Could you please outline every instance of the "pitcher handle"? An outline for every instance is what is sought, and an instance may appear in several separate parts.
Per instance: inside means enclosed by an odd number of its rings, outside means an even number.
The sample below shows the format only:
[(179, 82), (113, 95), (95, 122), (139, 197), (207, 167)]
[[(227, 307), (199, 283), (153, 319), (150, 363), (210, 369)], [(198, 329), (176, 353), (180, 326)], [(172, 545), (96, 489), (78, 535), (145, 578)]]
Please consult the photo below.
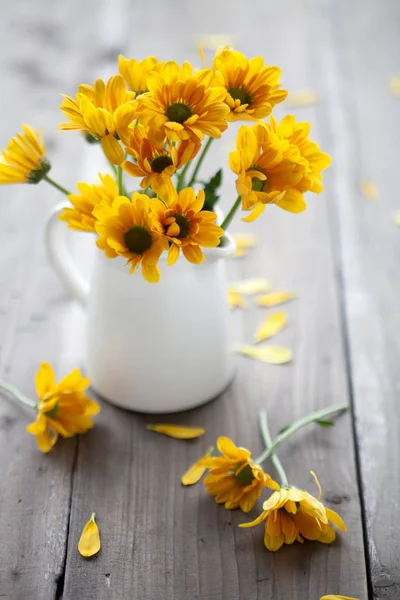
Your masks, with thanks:
[(89, 284), (80, 271), (73, 258), (67, 243), (67, 234), (68, 230), (66, 224), (58, 218), (66, 204), (61, 202), (52, 211), (48, 219), (45, 232), (45, 239), (48, 255), (52, 264), (65, 287), (71, 296), (81, 303), (82, 307), (86, 307), (89, 290)]

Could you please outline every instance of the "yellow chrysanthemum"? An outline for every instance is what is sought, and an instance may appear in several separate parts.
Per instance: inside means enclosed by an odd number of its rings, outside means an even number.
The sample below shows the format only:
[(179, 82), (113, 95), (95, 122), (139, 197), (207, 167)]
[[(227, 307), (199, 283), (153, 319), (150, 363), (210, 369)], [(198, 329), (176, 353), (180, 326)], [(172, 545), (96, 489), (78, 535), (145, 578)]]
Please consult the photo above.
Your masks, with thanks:
[(137, 117), (144, 126), (149, 128), (149, 136), (161, 143), (165, 137), (175, 142), (192, 138), (204, 139), (204, 135), (217, 139), (227, 127), (227, 117), (230, 110), (224, 102), (226, 91), (223, 87), (210, 87), (211, 71), (206, 69), (194, 74), (191, 64), (186, 61), (181, 68), (177, 63), (170, 61), (158, 72), (152, 71), (147, 77), (149, 92), (140, 96), (137, 101)]
[(157, 199), (152, 201), (152, 210), (159, 226), (159, 230), (170, 242), (168, 257), (168, 265), (173, 265), (178, 258), (181, 250), (188, 261), (195, 264), (203, 262), (205, 257), (200, 247), (216, 247), (224, 233), (223, 229), (215, 224), (216, 216), (214, 212), (202, 210), (204, 204), (205, 196), (203, 189), (199, 191), (197, 197), (195, 191), (191, 188), (185, 188), (178, 193), (173, 187), (163, 199), (165, 204)]
[(143, 277), (148, 281), (154, 283), (159, 281), (160, 275), (157, 263), (163, 251), (167, 249), (168, 245), (167, 239), (154, 229), (153, 220), (150, 210), (149, 196), (135, 192), (132, 196), (132, 201), (125, 197), (120, 196), (115, 199), (111, 206), (101, 205), (94, 208), (94, 214), (98, 221), (95, 228), (99, 236), (96, 243), (100, 249), (104, 250), (107, 257), (112, 258), (119, 256), (126, 258), (132, 274), (141, 263)]
[(24, 123), (23, 128), (23, 133), (19, 133), (11, 139), (5, 151), (0, 154), (0, 184), (31, 183), (37, 183), (43, 179), (49, 171), (51, 167), (50, 163), (46, 157), (43, 139), (43, 132), (39, 133)]
[(92, 86), (86, 84), (79, 86), (78, 92), (75, 99), (65, 95), (60, 108), (70, 121), (59, 125), (62, 130), (79, 130), (90, 134), (101, 141), (102, 148), (108, 160), (114, 164), (121, 164), (124, 159), (124, 152), (118, 140), (124, 133), (135, 118), (135, 108), (134, 104), (135, 93), (126, 89), (126, 84), (121, 74), (113, 76), (105, 83), (101, 79), (97, 79)]
[(263, 505), (263, 511), (259, 517), (252, 522), (238, 525), (242, 527), (252, 527), (265, 521), (264, 543), (268, 550), (277, 551), (284, 544), (291, 544), (296, 541), (303, 543), (304, 539), (315, 540), (325, 543), (330, 543), (335, 540), (336, 534), (329, 521), (336, 525), (341, 531), (346, 531), (346, 527), (340, 516), (334, 511), (326, 507), (320, 502), (321, 490), (319, 483), (314, 473), (313, 473), (320, 492), (318, 500), (306, 491), (292, 487), (283, 487), (273, 493)]
[(207, 492), (214, 496), (217, 503), (224, 503), (226, 509), (235, 509), (239, 507), (246, 513), (252, 509), (265, 486), (275, 489), (279, 489), (279, 485), (258, 465), (254, 464), (251, 458), (251, 452), (244, 448), (237, 447), (228, 437), (220, 437), (217, 442), (217, 446), (222, 456), (205, 458), (201, 464), (211, 470), (204, 481)]
[(84, 433), (93, 427), (92, 417), (98, 413), (100, 409), (98, 403), (88, 398), (84, 391), (90, 383), (88, 378), (82, 378), (79, 368), (74, 370), (57, 384), (55, 380), (55, 376), (51, 366), (46, 363), (42, 363), (36, 375), (36, 389), (39, 399), (37, 406), (37, 418), (35, 422), (27, 426), (27, 431), (35, 436), (40, 450), (47, 453), (55, 444), (59, 436), (67, 438)]
[(287, 91), (280, 88), (280, 78), (281, 72), (278, 67), (266, 66), (262, 57), (247, 59), (243, 54), (228, 47), (226, 47), (216, 53), (213, 64), (214, 84), (225, 87), (227, 93), (225, 101), (229, 108), (228, 121), (261, 119), (269, 115), (275, 105), (283, 101), (287, 95)]
[(111, 205), (113, 201), (119, 194), (117, 183), (111, 175), (103, 175), (99, 173), (99, 177), (101, 184), (90, 184), (83, 182), (78, 182), (77, 187), (80, 193), (78, 194), (71, 194), (67, 197), (74, 208), (64, 207), (59, 219), (67, 223), (70, 229), (81, 231), (95, 232), (95, 225), (97, 221), (93, 214), (94, 208), (101, 204)]
[(200, 149), (200, 142), (198, 139), (186, 140), (181, 141), (175, 146), (170, 143), (165, 144), (161, 143), (156, 143), (148, 137), (147, 130), (141, 125), (139, 125), (129, 132), (129, 137), (123, 141), (126, 142), (126, 152), (133, 157), (135, 162), (129, 161), (125, 161), (122, 165), (123, 169), (132, 176), (143, 178), (140, 185), (144, 190), (150, 185), (155, 193), (161, 193), (164, 186), (171, 188), (172, 184), (171, 179), (172, 175), (185, 164), (194, 158)]
[(319, 150), (318, 145), (308, 139), (309, 123), (296, 123), (294, 117), (290, 115), (282, 120), (279, 126), (271, 116), (271, 124), (259, 123), (252, 127), (242, 126), (239, 131), (236, 143), (237, 150), (229, 154), (229, 166), (238, 176), (236, 183), (237, 192), (242, 197), (242, 209), (247, 210), (254, 209), (250, 215), (243, 220), (248, 222), (254, 220), (263, 212), (265, 205), (273, 203), (290, 212), (297, 213), (305, 210), (304, 192), (311, 191), (318, 193), (322, 190), (321, 173), (330, 163), (330, 157)]
[(152, 71), (161, 69), (164, 63), (157, 61), (156, 57), (152, 56), (146, 58), (140, 61), (138, 61), (133, 58), (128, 59), (121, 55), (120, 54), (118, 63), (119, 71), (123, 77), (128, 87), (131, 91), (135, 92), (136, 96), (148, 92), (147, 81), (146, 83), (147, 75)]

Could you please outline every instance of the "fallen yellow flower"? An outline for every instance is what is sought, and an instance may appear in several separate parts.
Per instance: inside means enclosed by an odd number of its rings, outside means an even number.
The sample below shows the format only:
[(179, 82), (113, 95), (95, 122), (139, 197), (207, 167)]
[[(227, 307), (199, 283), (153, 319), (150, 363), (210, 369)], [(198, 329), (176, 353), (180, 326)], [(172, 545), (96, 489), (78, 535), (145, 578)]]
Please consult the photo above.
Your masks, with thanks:
[(271, 315), (261, 323), (256, 332), (255, 337), (255, 342), (259, 342), (270, 338), (275, 335), (285, 327), (287, 323), (287, 317), (285, 313), (277, 313), (272, 315)]
[(358, 600), (358, 599), (341, 595), (335, 595), (329, 594), (329, 595), (322, 596), (320, 600)]
[(230, 284), (229, 289), (244, 295), (249, 295), (265, 293), (269, 291), (271, 286), (269, 282), (264, 278), (250, 278)]
[(400, 227), (400, 210), (396, 210), (393, 214), (393, 220), (394, 224), (398, 227)]
[(293, 292), (285, 291), (279, 292), (271, 292), (267, 294), (257, 297), (256, 302), (257, 306), (267, 307), (271, 307), (280, 304), (284, 303), (296, 297), (296, 296)]
[(95, 521), (95, 513), (93, 512), (90, 519), (86, 524), (82, 532), (78, 545), (78, 550), (82, 556), (88, 558), (93, 556), (98, 553), (101, 547), (99, 530), (97, 525)]
[(229, 305), (231, 309), (236, 308), (245, 308), (246, 304), (246, 303), (242, 296), (237, 292), (233, 290), (229, 289), (228, 290), (228, 299)]
[(360, 183), (360, 188), (363, 195), (372, 199), (378, 199), (379, 195), (379, 192), (377, 186), (371, 181), (365, 180)]
[(237, 352), (254, 359), (271, 364), (282, 364), (290, 362), (293, 358), (293, 354), (291, 350), (287, 348), (278, 346), (266, 346), (256, 347), (249, 345), (241, 345), (236, 348)]
[(189, 468), (181, 477), (181, 483), (185, 486), (192, 485), (198, 482), (202, 477), (207, 468), (207, 467), (200, 463), (211, 456), (213, 449), (214, 448), (210, 447), (205, 455), (203, 456), (197, 461), (192, 465)]
[(257, 242), (257, 238), (254, 234), (242, 233), (231, 234), (236, 246), (236, 252), (234, 258), (242, 257), (247, 255), (248, 250), (256, 246)]
[(286, 102), (288, 107), (294, 108), (304, 106), (309, 106), (317, 104), (319, 100), (317, 93), (312, 89), (305, 90), (301, 90), (289, 93)]
[(394, 76), (396, 77), (392, 77), (389, 84), (389, 88), (390, 90), (395, 96), (400, 97), (400, 77)]
[(148, 429), (177, 439), (191, 439), (199, 437), (205, 433), (205, 429), (197, 427), (173, 425), (174, 424), (149, 424), (145, 427)]

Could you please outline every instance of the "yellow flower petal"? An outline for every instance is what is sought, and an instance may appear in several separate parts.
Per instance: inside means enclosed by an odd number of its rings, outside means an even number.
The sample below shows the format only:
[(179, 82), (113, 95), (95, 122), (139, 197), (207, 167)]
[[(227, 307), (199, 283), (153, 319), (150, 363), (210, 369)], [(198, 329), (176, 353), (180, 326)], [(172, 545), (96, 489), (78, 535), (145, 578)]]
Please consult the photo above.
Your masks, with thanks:
[(322, 596), (320, 600), (358, 600), (358, 599), (351, 597), (341, 595), (329, 594), (329, 595)]
[(400, 227), (400, 210), (396, 210), (393, 214), (393, 220), (394, 224), (398, 227)]
[(205, 429), (197, 427), (175, 425), (171, 424), (150, 424), (146, 426), (149, 430), (153, 431), (178, 439), (191, 439), (199, 437), (205, 433)]
[(400, 97), (400, 77), (394, 76), (396, 77), (392, 77), (389, 84), (389, 88), (390, 90), (395, 96)]
[(255, 337), (255, 341), (258, 342), (265, 340), (275, 335), (285, 327), (287, 323), (287, 317), (285, 313), (278, 313), (271, 315), (265, 320), (261, 324), (257, 329)]
[(212, 447), (208, 449), (207, 453), (192, 465), (189, 468), (186, 472), (182, 475), (181, 480), (182, 485), (186, 486), (195, 484), (200, 480), (207, 468), (207, 467), (201, 464), (202, 461), (210, 457), (212, 453), (213, 449)]
[(360, 188), (363, 195), (372, 199), (378, 199), (379, 195), (379, 192), (377, 186), (371, 181), (365, 180), (360, 183)]
[(101, 144), (103, 151), (107, 158), (112, 164), (119, 165), (123, 164), (124, 158), (124, 152), (119, 142), (115, 138), (113, 134), (109, 134), (101, 139)]
[(246, 304), (246, 303), (242, 296), (237, 292), (233, 290), (229, 289), (228, 290), (228, 300), (230, 308), (245, 308)]
[(296, 297), (295, 293), (288, 291), (282, 291), (280, 292), (271, 292), (267, 294), (257, 297), (256, 302), (257, 306), (267, 307), (271, 307), (280, 304), (284, 303)]
[(241, 233), (232, 234), (232, 239), (233, 237), (236, 247), (236, 252), (234, 258), (242, 257), (247, 255), (248, 249), (255, 247), (257, 244), (257, 237), (253, 234)]
[(286, 100), (287, 106), (292, 108), (304, 106), (309, 106), (317, 104), (319, 100), (317, 93), (312, 89), (308, 89), (304, 90), (301, 90), (289, 93)]
[(268, 292), (271, 286), (269, 282), (264, 278), (251, 278), (232, 283), (229, 287), (230, 290), (237, 292), (241, 294), (248, 295), (258, 294)]
[(346, 532), (347, 528), (344, 522), (341, 518), (336, 512), (331, 509), (325, 507), (325, 510), (327, 518), (339, 529), (344, 532)]
[(95, 521), (95, 513), (92, 513), (90, 520), (86, 524), (82, 532), (78, 545), (78, 549), (81, 555), (87, 558), (93, 556), (99, 552), (101, 545), (100, 540), (100, 536), (98, 527)]
[(293, 354), (291, 350), (287, 348), (278, 346), (266, 346), (256, 347), (248, 345), (241, 345), (236, 348), (237, 352), (254, 359), (271, 364), (283, 364), (291, 361), (293, 357)]

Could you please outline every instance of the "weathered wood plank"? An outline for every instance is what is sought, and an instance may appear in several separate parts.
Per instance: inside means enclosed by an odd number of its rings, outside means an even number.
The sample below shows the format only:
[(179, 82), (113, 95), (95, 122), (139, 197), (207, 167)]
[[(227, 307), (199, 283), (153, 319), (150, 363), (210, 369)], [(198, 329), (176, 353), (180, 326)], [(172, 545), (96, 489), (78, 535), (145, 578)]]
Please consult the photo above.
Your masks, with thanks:
[[(339, 509), (350, 530), (330, 547), (310, 545), (288, 547), (274, 556), (263, 549), (261, 530), (239, 530), (236, 526), (247, 518), (217, 506), (200, 485), (184, 490), (179, 485), (180, 474), (221, 434), (229, 435), (238, 443), (259, 451), (257, 415), (260, 408), (268, 407), (275, 433), (289, 421), (321, 406), (347, 399), (348, 395), (330, 225), (330, 194), (310, 200), (310, 211), (297, 218), (272, 209), (253, 227), (262, 240), (258, 249), (239, 266), (231, 265), (233, 278), (242, 274), (268, 276), (275, 286), (297, 290), (300, 299), (286, 308), (292, 321), (278, 341), (295, 349), (295, 363), (277, 368), (238, 358), (238, 372), (234, 384), (220, 399), (200, 409), (173, 417), (173, 421), (205, 425), (208, 436), (192, 444), (160, 437), (143, 428), (148, 419), (104, 405), (97, 429), (80, 440), (77, 467), (74, 481), (64, 596), (65, 600), (137, 597), (146, 600), (215, 599), (252, 600), (260, 597), (302, 600), (336, 592), (366, 599), (366, 582), (360, 512), (349, 418), (343, 419), (333, 431), (314, 430), (300, 434), (281, 452), (293, 484), (312, 486), (309, 468), (320, 474), (327, 504)], [(235, 44), (246, 52), (267, 54), (269, 62), (283, 66), (285, 84), (294, 88), (309, 86), (313, 75), (308, 58), (310, 43), (307, 27), (309, 12), (296, 2), (262, 3), (250, 13), (243, 4), (232, 9), (232, 4), (204, 2), (200, 5), (165, 5), (153, 0), (137, 7), (130, 5), (124, 16), (125, 27), (136, 34), (128, 38), (124, 28), (119, 29), (127, 55), (156, 53), (162, 58), (193, 58), (196, 33), (228, 31), (236, 36)], [(75, 550), (81, 530), (91, 511), (96, 510), (104, 544), (99, 557), (85, 562)], [(264, 312), (257, 308), (243, 314), (243, 337), (248, 340)], [(224, 139), (225, 149), (216, 148), (207, 166), (210, 172), (219, 164), (234, 136), (233, 131)], [(319, 107), (298, 112), (306, 118), (323, 118)], [(224, 194), (233, 196), (233, 178), (228, 174)], [(111, 56), (115, 41), (106, 42), (103, 55)], [(236, 229), (246, 228), (237, 222)]]
[[(366, 513), (373, 592), (376, 599), (400, 597), (399, 525), (397, 497), (400, 483), (399, 464), (399, 373), (400, 349), (398, 338), (400, 327), (400, 314), (396, 297), (399, 287), (398, 269), (400, 250), (400, 235), (392, 221), (392, 212), (400, 206), (397, 181), (400, 146), (400, 101), (389, 92), (389, 78), (400, 73), (399, 39), (400, 7), (398, 2), (387, 0), (383, 2), (330, 2), (326, 4), (327, 20), (316, 23), (314, 39), (320, 51), (314, 62), (316, 70), (325, 73), (323, 82), (331, 123), (332, 152), (335, 157), (335, 177), (333, 181), (337, 212), (336, 216), (338, 229), (336, 240), (343, 274), (343, 294), (354, 400)], [(379, 201), (364, 197), (359, 192), (360, 180), (372, 180), (379, 188)]]

